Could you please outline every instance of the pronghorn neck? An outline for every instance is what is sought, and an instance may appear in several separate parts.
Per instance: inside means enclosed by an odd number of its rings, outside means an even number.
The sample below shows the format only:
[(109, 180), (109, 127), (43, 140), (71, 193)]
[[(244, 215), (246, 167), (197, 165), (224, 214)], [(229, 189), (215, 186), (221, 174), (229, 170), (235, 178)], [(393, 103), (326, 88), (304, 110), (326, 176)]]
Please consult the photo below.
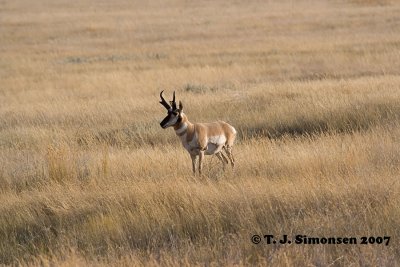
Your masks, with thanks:
[(174, 126), (174, 129), (176, 133), (178, 136), (182, 136), (186, 134), (188, 129), (192, 127), (192, 122), (191, 124), (187, 118), (187, 117), (183, 112), (181, 115), (181, 119), (179, 123)]

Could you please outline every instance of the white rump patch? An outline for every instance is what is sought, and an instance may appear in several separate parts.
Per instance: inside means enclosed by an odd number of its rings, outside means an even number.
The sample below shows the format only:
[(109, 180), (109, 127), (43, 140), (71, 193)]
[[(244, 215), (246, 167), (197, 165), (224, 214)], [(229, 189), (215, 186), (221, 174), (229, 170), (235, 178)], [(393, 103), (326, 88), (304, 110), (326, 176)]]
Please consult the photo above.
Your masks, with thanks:
[(235, 128), (233, 126), (229, 125), (232, 130), (232, 131), (235, 135), (237, 132)]

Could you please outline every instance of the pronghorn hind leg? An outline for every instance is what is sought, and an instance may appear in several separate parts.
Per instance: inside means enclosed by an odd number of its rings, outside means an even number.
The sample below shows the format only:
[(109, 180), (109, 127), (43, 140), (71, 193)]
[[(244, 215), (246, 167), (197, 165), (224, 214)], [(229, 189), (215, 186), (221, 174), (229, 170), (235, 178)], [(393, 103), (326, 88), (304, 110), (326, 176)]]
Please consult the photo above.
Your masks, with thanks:
[(228, 161), (224, 154), (222, 152), (218, 152), (217, 154), (216, 152), (216, 155), (221, 162), (222, 162), (223, 166), (223, 170), (225, 171), (225, 167), (227, 163), (228, 165)]
[(227, 158), (222, 152), (222, 150), (220, 153), (226, 165), (227, 164), (229, 163), (229, 162)]
[(224, 147), (224, 149), (231, 163), (232, 168), (234, 167), (235, 163), (232, 151), (232, 147), (227, 145), (227, 146)]

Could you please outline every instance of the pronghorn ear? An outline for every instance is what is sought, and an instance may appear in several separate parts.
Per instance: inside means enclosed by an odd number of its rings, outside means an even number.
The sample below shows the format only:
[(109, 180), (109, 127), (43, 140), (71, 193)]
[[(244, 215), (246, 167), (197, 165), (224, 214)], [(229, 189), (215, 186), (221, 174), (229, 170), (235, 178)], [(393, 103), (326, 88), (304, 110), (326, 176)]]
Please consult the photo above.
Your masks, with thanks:
[(179, 109), (181, 113), (183, 110), (183, 105), (181, 101), (179, 101)]

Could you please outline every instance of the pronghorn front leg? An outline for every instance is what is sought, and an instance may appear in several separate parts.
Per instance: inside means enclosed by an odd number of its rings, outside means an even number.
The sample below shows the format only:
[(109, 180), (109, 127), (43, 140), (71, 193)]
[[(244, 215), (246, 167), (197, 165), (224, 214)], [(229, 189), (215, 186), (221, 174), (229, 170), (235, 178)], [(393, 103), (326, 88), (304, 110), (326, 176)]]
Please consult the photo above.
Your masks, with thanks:
[(195, 155), (191, 154), (192, 164), (192, 168), (194, 176), (196, 173), (196, 165), (197, 155)]
[(200, 150), (199, 153), (199, 174), (202, 175), (202, 165), (204, 157), (204, 150)]

